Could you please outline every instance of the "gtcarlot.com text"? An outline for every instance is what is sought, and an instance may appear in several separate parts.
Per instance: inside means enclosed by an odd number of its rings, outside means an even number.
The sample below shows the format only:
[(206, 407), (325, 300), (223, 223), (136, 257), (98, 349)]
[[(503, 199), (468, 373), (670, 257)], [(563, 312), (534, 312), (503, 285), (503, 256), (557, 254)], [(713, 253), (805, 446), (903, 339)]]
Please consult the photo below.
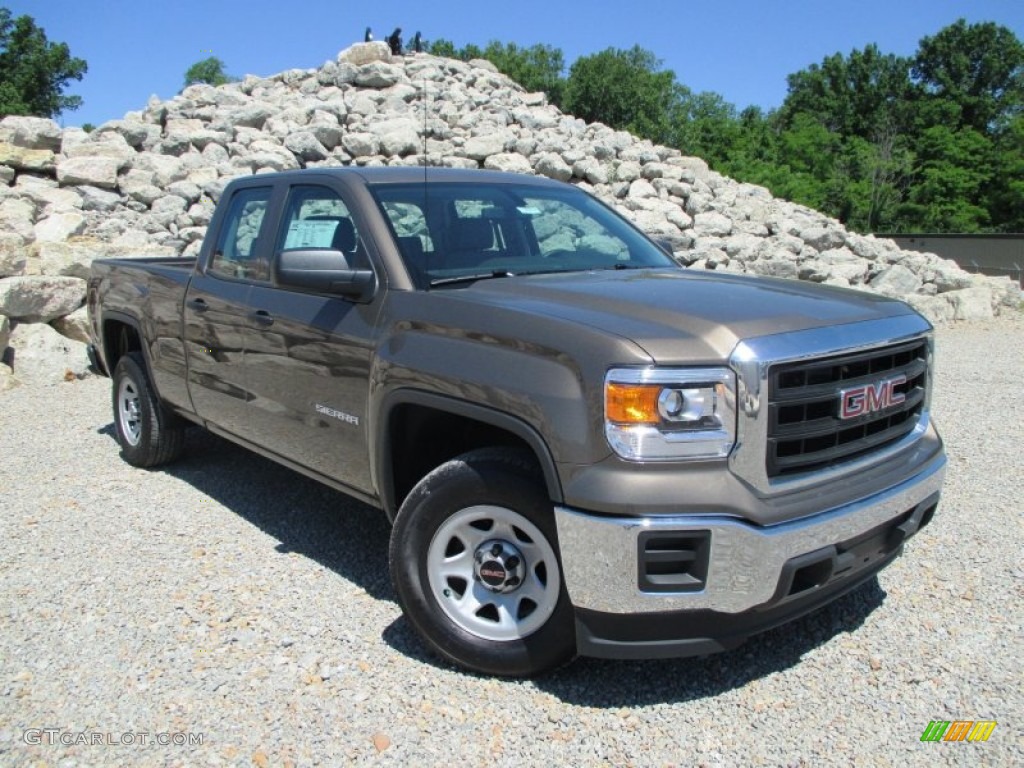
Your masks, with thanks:
[(74, 731), (57, 728), (31, 728), (24, 731), (23, 740), (26, 745), (97, 746), (203, 746), (205, 733), (167, 732), (129, 731), (120, 733), (97, 731)]

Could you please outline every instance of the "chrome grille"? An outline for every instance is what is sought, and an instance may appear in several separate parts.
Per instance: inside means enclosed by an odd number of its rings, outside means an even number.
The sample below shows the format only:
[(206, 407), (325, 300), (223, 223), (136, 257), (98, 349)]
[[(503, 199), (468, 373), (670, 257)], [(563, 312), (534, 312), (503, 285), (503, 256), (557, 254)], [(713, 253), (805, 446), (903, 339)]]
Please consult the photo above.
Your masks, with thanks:
[[(768, 477), (777, 477), (817, 470), (867, 454), (898, 441), (914, 429), (926, 403), (929, 346), (925, 338), (861, 352), (774, 365), (769, 368), (768, 430), (766, 469)], [(840, 414), (840, 392), (896, 379), (893, 392), (903, 400), (852, 418), (842, 418)]]

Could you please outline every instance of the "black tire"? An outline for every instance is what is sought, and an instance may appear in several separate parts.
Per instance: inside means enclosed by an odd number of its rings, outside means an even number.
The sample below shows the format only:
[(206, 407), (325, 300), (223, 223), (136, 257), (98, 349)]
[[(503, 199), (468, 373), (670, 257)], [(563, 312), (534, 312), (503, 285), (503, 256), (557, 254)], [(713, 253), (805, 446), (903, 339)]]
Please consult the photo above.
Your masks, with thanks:
[(121, 356), (113, 373), (112, 399), (114, 423), (121, 454), (125, 461), (134, 466), (146, 468), (153, 467), (173, 461), (182, 452), (184, 437), (184, 425), (180, 418), (166, 410), (157, 399), (146, 370), (144, 358), (140, 352), (134, 351)]
[[(562, 575), (552, 507), (533, 461), (521, 452), (503, 448), (487, 448), (466, 453), (436, 468), (421, 480), (409, 494), (397, 514), (390, 542), (390, 570), (400, 603), (409, 620), (434, 653), (470, 670), (490, 675), (514, 677), (531, 676), (565, 664), (574, 657), (576, 649), (573, 613)], [(446, 572), (449, 568), (459, 570), (455, 577)], [(485, 584), (481, 572), (493, 583)]]

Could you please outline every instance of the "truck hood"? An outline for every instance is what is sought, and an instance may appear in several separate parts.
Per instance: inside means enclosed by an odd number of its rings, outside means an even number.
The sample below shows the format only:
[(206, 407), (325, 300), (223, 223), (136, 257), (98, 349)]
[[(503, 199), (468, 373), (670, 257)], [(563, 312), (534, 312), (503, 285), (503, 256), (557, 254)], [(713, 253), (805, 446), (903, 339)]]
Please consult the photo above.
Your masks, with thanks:
[(634, 341), (660, 365), (725, 361), (740, 340), (783, 333), (910, 314), (914, 311), (902, 302), (859, 291), (788, 280), (700, 271), (667, 269), (653, 270), (580, 272), (484, 280), (459, 290), (465, 300), (546, 316), (586, 326)]

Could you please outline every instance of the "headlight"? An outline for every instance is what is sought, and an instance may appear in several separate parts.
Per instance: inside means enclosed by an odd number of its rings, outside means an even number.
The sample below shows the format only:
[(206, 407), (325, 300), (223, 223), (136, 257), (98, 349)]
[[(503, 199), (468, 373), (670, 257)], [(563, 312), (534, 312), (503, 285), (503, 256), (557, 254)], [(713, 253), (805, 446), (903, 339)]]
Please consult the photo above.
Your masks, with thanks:
[(663, 368), (629, 369), (611, 369), (605, 379), (605, 432), (610, 446), (621, 457), (632, 460), (725, 458), (731, 452), (735, 439), (735, 376), (729, 368)]

